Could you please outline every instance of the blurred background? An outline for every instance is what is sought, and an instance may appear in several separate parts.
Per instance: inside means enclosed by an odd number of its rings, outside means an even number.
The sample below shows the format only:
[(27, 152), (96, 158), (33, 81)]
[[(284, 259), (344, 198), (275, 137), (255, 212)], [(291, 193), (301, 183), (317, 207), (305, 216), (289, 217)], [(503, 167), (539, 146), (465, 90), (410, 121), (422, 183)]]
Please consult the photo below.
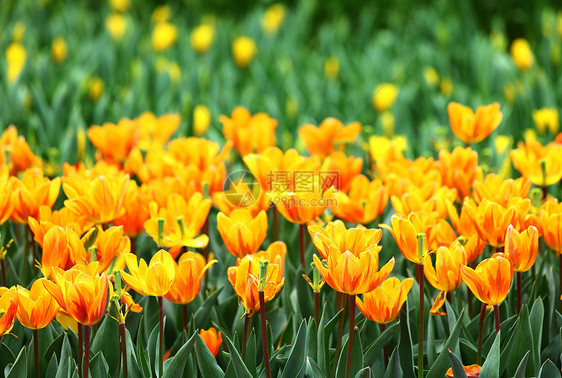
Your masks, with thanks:
[[(25, 135), (33, 151), (56, 165), (76, 158), (76, 133), (96, 124), (137, 117), (143, 112), (178, 113), (183, 117), (177, 136), (196, 135), (224, 142), (218, 117), (241, 105), (253, 112), (266, 112), (279, 121), (277, 138), (280, 148), (302, 147), (295, 130), (304, 123), (318, 124), (328, 116), (340, 118), (345, 124), (359, 120), (363, 125), (363, 134), (356, 148), (363, 149), (370, 135), (403, 136), (416, 142), (408, 145), (406, 156), (435, 155), (438, 148), (450, 148), (457, 143), (449, 130), (446, 106), (451, 100), (473, 107), (499, 101), (504, 118), (496, 134), (507, 137), (481, 142), (477, 148), (482, 151), (505, 148), (526, 137), (551, 141), (558, 130), (557, 101), (561, 94), (560, 67), (562, 56), (562, 19), (555, 2), (475, 1), (471, 2), (382, 0), (378, 1), (329, 2), (309, 0), (282, 3), (214, 1), (149, 1), (115, 0), (103, 1), (3, 0), (0, 15), (0, 47), (4, 53), (0, 61), (0, 128), (16, 125), (19, 133)], [(537, 128), (532, 113), (544, 107), (556, 109), (556, 126)]]

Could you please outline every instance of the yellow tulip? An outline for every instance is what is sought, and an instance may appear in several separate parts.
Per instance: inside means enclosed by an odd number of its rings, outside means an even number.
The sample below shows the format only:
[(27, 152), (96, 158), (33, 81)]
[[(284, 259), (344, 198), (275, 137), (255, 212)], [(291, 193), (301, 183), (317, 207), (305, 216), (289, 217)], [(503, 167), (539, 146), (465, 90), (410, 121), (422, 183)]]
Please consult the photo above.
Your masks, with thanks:
[(166, 250), (160, 250), (152, 257), (148, 265), (142, 257), (139, 264), (136, 255), (130, 253), (125, 255), (125, 261), (130, 273), (122, 272), (123, 281), (135, 291), (144, 296), (152, 296), (161, 297), (168, 293), (173, 283), (175, 276), (175, 262), (171, 255)]

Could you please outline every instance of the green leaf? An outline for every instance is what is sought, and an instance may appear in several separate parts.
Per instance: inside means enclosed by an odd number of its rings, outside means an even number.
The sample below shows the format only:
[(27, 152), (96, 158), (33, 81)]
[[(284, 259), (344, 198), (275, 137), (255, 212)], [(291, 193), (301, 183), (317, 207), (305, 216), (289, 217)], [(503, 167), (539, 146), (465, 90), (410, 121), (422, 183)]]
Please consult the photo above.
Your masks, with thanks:
[(525, 373), (526, 367), (530, 353), (530, 351), (528, 351), (523, 359), (520, 363), (514, 376), (514, 378), (523, 378), (525, 377)]
[(316, 320), (312, 317), (308, 323), (307, 336), (307, 356), (311, 356), (315, 359), (318, 354), (317, 347), (317, 338), (318, 336)]
[[(513, 345), (511, 350), (507, 364), (507, 373), (510, 377), (514, 375), (520, 362), (528, 350), (533, 351), (535, 347), (534, 345), (528, 309), (527, 305), (524, 305), (521, 309), (514, 337)], [(529, 355), (529, 363), (527, 364), (525, 376), (536, 376), (534, 355), (534, 352)]]
[[(228, 350), (230, 354), (231, 358), (231, 363), (238, 378), (251, 378), (252, 376), (245, 365), (240, 355), (234, 345), (231, 339), (224, 333), (223, 337), (226, 341), (228, 346)], [(227, 367), (227, 375), (229, 369)]]
[(27, 376), (27, 366), (26, 347), (24, 346), (21, 350), (13, 364), (7, 373), (6, 378), (18, 378)]
[[(454, 329), (457, 319), (456, 314), (454, 310), (450, 304), (448, 300), (445, 301), (446, 311), (446, 316), (449, 328), (449, 331), (453, 329)], [(460, 351), (458, 342), (457, 342), (450, 348), (455, 354), (460, 355)]]
[[(385, 373), (384, 378), (403, 378), (403, 373), (401, 365), (400, 360), (399, 346), (394, 348), (391, 356)], [(409, 376), (414, 378), (414, 375)]]
[(538, 378), (554, 378), (561, 377), (560, 371), (556, 366), (551, 360), (547, 360), (541, 367), (541, 368), (538, 374)]
[[(141, 372), (141, 367), (136, 357), (135, 350), (130, 333), (128, 329), (125, 330), (126, 336), (126, 343), (127, 351), (126, 349), (127, 367), (127, 373), (128, 377), (139, 378), (143, 376)], [(148, 375), (148, 368), (146, 371), (146, 375)]]
[(406, 301), (402, 307), (400, 311), (400, 328), (399, 347), (398, 351), (400, 355), (399, 361), (401, 365), (400, 374), (405, 372), (406, 376), (413, 377), (415, 376), (414, 369), (413, 358), (412, 341), (411, 336), (408, 305), (408, 301)]
[(533, 337), (533, 345), (534, 347), (532, 351), (533, 355), (533, 359), (535, 363), (535, 367), (534, 372), (538, 371), (540, 367), (542, 338), (544, 320), (544, 305), (542, 300), (539, 296), (535, 301), (531, 310), (530, 316), (530, 320), (531, 330)]
[(45, 377), (55, 377), (57, 373), (58, 365), (58, 361), (55, 353), (54, 355), (54, 352), (48, 364)]
[(118, 362), (120, 357), (119, 340), (119, 327), (117, 322), (107, 315), (101, 323), (92, 341), (91, 348), (91, 354), (96, 356), (99, 352), (103, 352), (103, 356), (110, 370), (109, 369), (111, 375), (116, 375)]
[(317, 348), (318, 364), (322, 371), (327, 375), (331, 372), (330, 361), (329, 349), (329, 345), (330, 335), (342, 314), (343, 314), (343, 310), (338, 311), (338, 313), (329, 321), (327, 321), (327, 302), (325, 302), (318, 330), (318, 339)]
[(5, 346), (0, 344), (0, 372), (4, 372), (6, 366), (14, 362), (15, 358), (14, 354), (12, 352), (9, 348)]
[(92, 378), (100, 378), (109, 376), (109, 367), (103, 355), (103, 352), (99, 351), (90, 361), (89, 370)]
[(323, 378), (326, 376), (321, 370), (317, 363), (311, 358), (307, 356), (306, 361), (306, 376), (309, 376), (313, 378)]
[(453, 375), (456, 378), (467, 378), (467, 376), (461, 361), (459, 359), (451, 350), (448, 350), (449, 358), (452, 369)]
[(440, 378), (444, 376), (449, 366), (448, 350), (450, 349), (453, 350), (458, 344), (458, 340), (460, 333), (464, 310), (464, 308), (460, 314), (456, 323), (449, 337), (445, 343), (442, 350), (427, 374), (426, 378)]
[(256, 333), (254, 328), (251, 329), (250, 335), (247, 342), (246, 351), (245, 362), (246, 366), (252, 375), (253, 376), (257, 376), (257, 368), (256, 364), (257, 354), (256, 337)]
[(365, 367), (356, 373), (355, 378), (370, 378), (371, 376), (371, 369), (368, 365), (367, 367)]
[(400, 322), (398, 322), (385, 329), (386, 330), (366, 348), (364, 354), (364, 364), (367, 366), (373, 366), (376, 360), (380, 355), (384, 347), (393, 337), (399, 329)]
[(61, 354), (59, 361), (60, 361), (60, 365), (58, 366), (56, 378), (65, 378), (69, 376), (69, 372), (73, 370), (76, 364), (72, 358), (72, 351), (70, 345), (69, 339), (65, 334), (62, 345)]
[(221, 286), (214, 291), (203, 303), (194, 314), (194, 322), (196, 327), (202, 327), (206, 322), (213, 308), (216, 304), (216, 299), (225, 287)]
[(306, 357), (306, 349), (307, 327), (306, 322), (307, 321), (303, 320), (300, 325), (295, 341), (288, 358), (287, 363), (283, 371), (282, 378), (292, 378), (296, 377), (300, 373), (304, 366)]
[(427, 344), (426, 348), (427, 352), (427, 356), (428, 366), (431, 366), (435, 360), (437, 355), (435, 339), (435, 316), (429, 316), (428, 320), (427, 329), (427, 334), (426, 338)]
[(224, 373), (217, 363), (216, 359), (207, 347), (202, 339), (198, 333), (196, 333), (195, 345), (196, 357), (198, 362), (198, 366), (201, 373), (203, 377), (224, 377)]
[(175, 355), (167, 360), (169, 362), (164, 370), (162, 378), (174, 378), (178, 377), (182, 375), (187, 361), (190, 354), (193, 348), (197, 334), (196, 332), (178, 351)]
[[(360, 335), (358, 329), (355, 329), (354, 333), (351, 358), (351, 363), (350, 376), (353, 376), (360, 370), (364, 367), (363, 360), (363, 354)], [(338, 364), (336, 370), (336, 378), (342, 378), (346, 376), (347, 362), (347, 358), (349, 343), (348, 345), (349, 337), (343, 346), (339, 357)]]
[(483, 378), (499, 378), (500, 372), (500, 349), (501, 335), (501, 331), (497, 333), (497, 334), (490, 350), (483, 365), (479, 376)]

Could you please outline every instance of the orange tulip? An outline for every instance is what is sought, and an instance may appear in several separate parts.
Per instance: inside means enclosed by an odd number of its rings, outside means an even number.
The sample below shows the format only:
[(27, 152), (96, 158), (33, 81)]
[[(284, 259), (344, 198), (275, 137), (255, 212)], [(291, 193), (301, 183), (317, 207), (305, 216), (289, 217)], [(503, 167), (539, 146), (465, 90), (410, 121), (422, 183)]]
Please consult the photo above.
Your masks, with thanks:
[(34, 240), (41, 246), (43, 246), (43, 240), (47, 231), (54, 226), (59, 226), (63, 228), (69, 228), (79, 235), (80, 235), (90, 229), (92, 225), (85, 216), (76, 213), (65, 207), (54, 211), (48, 206), (41, 206), (39, 209), (39, 214), (38, 218), (28, 217), (28, 223), (30, 228), (34, 235)]
[(302, 125), (298, 130), (299, 137), (304, 143), (306, 150), (312, 155), (326, 156), (333, 151), (335, 146), (354, 142), (361, 132), (361, 124), (358, 122), (349, 123), (346, 127), (340, 120), (333, 118), (326, 118), (318, 127), (311, 124)]
[[(94, 245), (96, 248), (96, 254), (95, 259), (100, 263), (99, 267), (100, 273), (106, 271), (111, 265), (113, 270), (119, 270), (123, 269), (125, 264), (124, 259), (124, 255), (131, 252), (131, 241), (124, 233), (123, 227), (119, 226), (120, 227), (111, 227), (106, 230), (99, 230)], [(89, 261), (91, 258), (88, 253), (87, 260)]]
[(222, 114), (219, 119), (223, 126), (223, 133), (226, 139), (233, 143), (235, 149), (243, 156), (253, 153), (260, 153), (267, 147), (275, 145), (275, 130), (277, 126), (277, 121), (265, 113), (258, 113), (252, 116), (248, 110), (242, 107), (235, 107), (230, 118)]
[(149, 219), (150, 214), (148, 209), (149, 201), (147, 193), (140, 188), (133, 179), (131, 180), (128, 187), (127, 193), (124, 200), (123, 206), (125, 210), (123, 215), (115, 219), (112, 223), (116, 226), (123, 226), (124, 234), (130, 237), (135, 237), (144, 232), (144, 222)]
[(348, 194), (338, 191), (333, 193), (335, 205), (330, 207), (336, 216), (347, 222), (359, 224), (367, 224), (373, 221), (380, 216), (381, 216), (385, 209), (388, 201), (388, 193), (380, 180), (369, 181), (366, 177), (362, 175), (355, 176), (350, 184), (350, 189)]
[(412, 185), (409, 191), (399, 197), (395, 195), (391, 197), (391, 203), (397, 215), (406, 216), (412, 212), (423, 212), (428, 213), (437, 212), (443, 219), (447, 214), (447, 203), (453, 203), (457, 197), (457, 193), (456, 189), (450, 189), (444, 186), (435, 187), (427, 186), (423, 189), (419, 189)]
[(344, 192), (348, 191), (352, 180), (361, 173), (363, 166), (363, 159), (351, 156), (347, 157), (343, 152), (337, 151), (331, 154), (324, 159), (321, 169), (318, 174), (320, 182), (324, 190), (325, 190), (332, 186), (336, 189)]
[(505, 208), (499, 204), (485, 199), (477, 206), (472, 199), (465, 199), (463, 207), (466, 207), (467, 216), (471, 221), (473, 225), (482, 239), (495, 248), (504, 247), (505, 233), (509, 225), (516, 223), (516, 207), (512, 206)]
[(179, 304), (188, 304), (196, 298), (200, 290), (200, 283), (206, 272), (217, 260), (211, 259), (207, 262), (204, 257), (200, 254), (192, 252), (186, 252), (181, 255), (177, 264), (174, 263), (175, 267), (175, 276), (169, 291), (165, 294), (165, 298), (174, 303)]
[[(229, 267), (227, 272), (229, 281), (232, 285), (237, 296), (244, 307), (246, 316), (250, 317), (259, 311), (260, 305), (258, 291), (258, 284), (257, 280), (259, 276), (260, 266), (260, 259), (268, 259), (264, 256), (260, 257), (247, 255), (239, 261), (235, 267)], [(284, 279), (279, 265), (270, 261), (267, 267), (266, 283), (264, 293), (265, 303), (275, 298), (284, 286)]]
[(500, 106), (497, 102), (486, 106), (479, 106), (474, 113), (471, 108), (454, 102), (450, 102), (447, 108), (451, 128), (456, 137), (467, 144), (477, 143), (485, 139), (498, 127), (502, 120), (503, 116), (500, 110)]
[(59, 310), (60, 307), (55, 299), (45, 288), (43, 282), (47, 280), (42, 278), (33, 282), (30, 291), (18, 285), (16, 290), (18, 298), (18, 309), (16, 314), (17, 318), (22, 325), (29, 329), (36, 330), (44, 328), (49, 325)]
[(520, 233), (511, 225), (509, 225), (505, 238), (505, 253), (513, 264), (513, 270), (516, 272), (524, 272), (529, 270), (534, 264), (537, 256), (538, 248), (538, 240), (539, 234), (536, 227), (532, 226)]
[(120, 120), (117, 124), (109, 123), (105, 123), (101, 126), (96, 125), (92, 126), (88, 129), (88, 137), (94, 146), (105, 158), (118, 163), (122, 163), (132, 149), (137, 143), (140, 137), (136, 123), (132, 120), (124, 118)]
[(517, 197), (524, 198), (528, 197), (531, 186), (531, 181), (525, 178), (503, 180), (499, 175), (493, 174), (488, 174), (483, 180), (479, 180), (474, 183), (474, 200), (479, 204), (485, 199), (501, 204), (502, 206), (506, 206), (510, 200)]
[(401, 308), (406, 300), (414, 281), (411, 277), (401, 281), (395, 277), (391, 277), (382, 282), (380, 286), (376, 288), (373, 291), (363, 294), (363, 299), (357, 298), (357, 306), (363, 315), (370, 320), (380, 324), (386, 324), (394, 320), (398, 315)]
[(449, 218), (456, 231), (464, 242), (464, 248), (468, 264), (477, 259), (482, 253), (487, 243), (481, 239), (467, 213), (467, 208), (463, 205), (460, 216), (459, 216), (455, 207), (453, 204), (448, 204), (448, 212)]
[(207, 235), (201, 235), (197, 237), (207, 218), (211, 205), (211, 199), (204, 199), (201, 193), (196, 193), (187, 201), (178, 194), (174, 193), (167, 198), (167, 207), (159, 207), (156, 202), (151, 202), (149, 206), (150, 218), (145, 222), (144, 226), (147, 233), (158, 243), (158, 219), (164, 219), (163, 236), (163, 247), (169, 247), (182, 246), (194, 248), (203, 248), (207, 245), (209, 240)]
[(562, 230), (562, 205), (552, 200), (547, 200), (540, 209), (539, 221), (545, 244), (551, 249), (555, 251), (557, 256), (560, 256), (560, 252), (562, 251), (562, 233), (559, 231)]
[(0, 170), (0, 192), (2, 195), (0, 198), (0, 225), (7, 221), (10, 217), (12, 213), (13, 209), (13, 204), (11, 200), (11, 195), (13, 188), (13, 180), (10, 179), (9, 173), (7, 168), (3, 167)]
[(242, 209), (236, 209), (231, 212), (230, 217), (219, 211), (217, 217), (217, 228), (228, 251), (235, 256), (240, 258), (248, 254), (252, 254), (258, 251), (259, 248), (267, 235), (267, 230), (268, 226), (266, 213), (262, 211), (254, 218), (248, 210)]
[(18, 136), (17, 129), (13, 124), (4, 131), (0, 137), (0, 150), (2, 153), (9, 152), (9, 159), (8, 163), (10, 174), (15, 175), (30, 168), (42, 168), (42, 162), (40, 158), (33, 154), (28, 144), (23, 136)]
[(80, 265), (76, 265), (68, 271), (63, 271), (56, 269), (55, 283), (47, 280), (42, 281), (45, 288), (54, 298), (62, 309), (68, 313), (74, 320), (86, 326), (91, 326), (97, 324), (104, 316), (108, 301), (109, 282), (105, 273), (101, 275), (97, 273), (99, 271), (98, 262), (93, 262), (86, 266)]
[(458, 195), (457, 200), (461, 202), (466, 197), (470, 196), (473, 183), (477, 180), (481, 180), (483, 175), (482, 169), (478, 164), (478, 153), (469, 147), (466, 148), (458, 147), (451, 152), (444, 150), (439, 150), (439, 161), (444, 185), (457, 190)]
[(65, 201), (65, 206), (79, 214), (85, 214), (89, 221), (98, 224), (108, 224), (125, 213), (124, 203), (129, 183), (129, 176), (125, 174), (115, 174), (117, 175), (102, 176), (96, 177), (89, 182), (84, 182), (81, 184), (86, 186), (82, 194), (74, 187), (68, 184), (63, 184), (63, 190), (69, 199)]
[(8, 288), (4, 287), (0, 287), (0, 313), (3, 315), (0, 315), (0, 337), (7, 334), (12, 330), (16, 316), (18, 308), (18, 300), (16, 291), (16, 287)]
[(202, 138), (191, 137), (189, 138), (177, 138), (168, 143), (167, 148), (173, 158), (187, 166), (194, 166), (202, 171), (207, 167), (223, 163), (227, 159), (232, 148), (232, 142), (227, 142), (221, 151), (220, 146), (218, 143)]
[(378, 245), (382, 237), (382, 231), (379, 229), (367, 229), (363, 226), (347, 229), (342, 221), (338, 220), (327, 224), (325, 228), (315, 225), (307, 227), (312, 239), (312, 240), (322, 259), (328, 259), (332, 249), (340, 253), (350, 252), (358, 258), (362, 252), (369, 252), (378, 255), (382, 247)]
[(369, 150), (372, 161), (376, 163), (377, 167), (380, 164), (385, 165), (392, 161), (403, 160), (403, 152), (407, 146), (407, 139), (399, 136), (392, 138), (374, 135), (369, 138)]
[(51, 181), (43, 175), (43, 171), (38, 168), (30, 168), (25, 171), (21, 180), (15, 180), (13, 190), (11, 196), (11, 201), (14, 207), (11, 215), (11, 219), (16, 222), (22, 224), (27, 224), (29, 217), (37, 218), (39, 214), (39, 208), (44, 205), (50, 208), (53, 206), (59, 194), (61, 179), (57, 177)]
[(499, 253), (492, 257), (482, 261), (475, 269), (465, 266), (461, 266), (461, 272), (462, 278), (474, 295), (482, 302), (488, 305), (494, 306), (502, 302), (508, 294), (513, 275), (513, 267), (510, 261)]
[(322, 191), (318, 181), (314, 181), (308, 188), (304, 188), (300, 191), (288, 192), (284, 192), (271, 198), (276, 205), (278, 210), (289, 222), (299, 224), (307, 224), (322, 214), (328, 205), (329, 200), (332, 196), (332, 190)]
[(162, 146), (152, 145), (145, 151), (141, 152), (140, 148), (136, 147), (132, 149), (123, 165), (123, 171), (131, 176), (136, 176), (141, 182), (146, 183), (155, 179), (161, 179), (165, 177), (172, 176), (177, 172), (183, 170), (183, 165), (173, 158), (171, 154)]
[(466, 254), (462, 245), (457, 240), (448, 247), (439, 247), (435, 252), (436, 259), (434, 267), (430, 254), (425, 256), (424, 269), (425, 276), (430, 284), (440, 292), (436, 298), (430, 312), (433, 315), (446, 315), (438, 310), (445, 304), (446, 294), (458, 288), (462, 283), (460, 271), (462, 266), (467, 264)]
[(157, 118), (152, 112), (143, 112), (138, 118), (135, 119), (136, 128), (140, 134), (140, 138), (138, 142), (138, 147), (145, 149), (152, 145), (156, 145), (160, 146), (165, 144), (176, 131), (180, 125), (181, 119), (180, 114), (164, 114)]
[(153, 201), (157, 203), (159, 207), (167, 207), (168, 198), (173, 194), (179, 194), (182, 198), (187, 199), (191, 198), (195, 193), (199, 191), (193, 175), (192, 177), (190, 170), (180, 170), (172, 177), (165, 177), (156, 179), (152, 179), (141, 186), (141, 191), (146, 198), (148, 206)]
[[(478, 378), (482, 367), (476, 364), (472, 364), (474, 365), (463, 366), (463, 368), (467, 377), (468, 378)], [(446, 373), (446, 377), (449, 378), (454, 378), (454, 375), (452, 369), (453, 368), (449, 368)]]
[(175, 274), (175, 262), (171, 255), (166, 250), (160, 250), (152, 257), (148, 265), (142, 257), (138, 264), (136, 255), (130, 253), (125, 255), (125, 261), (130, 273), (122, 272), (122, 278), (125, 283), (138, 293), (144, 296), (152, 296), (161, 297), (165, 295), (170, 289), (174, 280)]
[(211, 327), (207, 330), (201, 329), (199, 333), (205, 344), (210, 351), (215, 358), (217, 355), (220, 347), (222, 343), (222, 336), (220, 330), (218, 333), (214, 327)]
[(249, 184), (239, 179), (230, 182), (229, 189), (221, 192), (213, 193), (212, 198), (213, 202), (218, 209), (227, 216), (230, 216), (231, 212), (236, 209), (245, 209), (251, 213), (252, 217), (256, 217), (261, 211), (267, 211), (269, 208), (269, 195), (262, 189), (258, 183), (253, 184)]
[(315, 265), (327, 284), (340, 293), (351, 295), (363, 294), (371, 291), (378, 287), (388, 276), (391, 272), (394, 266), (394, 257), (379, 270), (379, 263), (378, 254), (370, 251), (361, 252), (356, 256), (351, 251), (340, 252), (336, 247), (331, 246), (327, 257), (327, 261), (323, 264), (316, 254), (313, 257)]
[[(520, 142), (517, 148), (511, 151), (511, 156), (514, 167), (520, 172), (522, 176), (528, 179), (534, 184), (540, 186), (549, 186), (558, 183), (562, 177), (562, 145), (554, 143), (543, 146), (536, 140), (528, 140), (524, 143)], [(542, 165), (544, 163), (544, 172)]]
[(384, 224), (380, 224), (379, 227), (389, 230), (392, 234), (395, 240), (395, 241), (405, 258), (417, 264), (423, 264), (427, 251), (421, 256), (418, 255), (418, 247), (417, 234), (422, 233), (429, 235), (432, 227), (438, 223), (438, 214), (434, 212), (435, 213), (410, 213), (407, 218), (397, 215), (393, 215), (391, 219), (392, 228)]
[(387, 163), (377, 162), (376, 168), (390, 195), (394, 195), (399, 197), (412, 190), (413, 187), (417, 188), (427, 197), (437, 189), (442, 186), (442, 176), (437, 163), (431, 158), (425, 158), (421, 157), (413, 161), (405, 159), (398, 160)]
[(86, 260), (86, 251), (83, 243), (80, 239), (79, 234), (69, 228), (63, 228), (59, 226), (52, 226), (45, 234), (43, 241), (43, 251), (40, 268), (44, 276), (50, 279), (55, 279), (53, 268), (58, 268), (64, 270), (70, 269), (74, 264), (79, 263), (85, 264)]

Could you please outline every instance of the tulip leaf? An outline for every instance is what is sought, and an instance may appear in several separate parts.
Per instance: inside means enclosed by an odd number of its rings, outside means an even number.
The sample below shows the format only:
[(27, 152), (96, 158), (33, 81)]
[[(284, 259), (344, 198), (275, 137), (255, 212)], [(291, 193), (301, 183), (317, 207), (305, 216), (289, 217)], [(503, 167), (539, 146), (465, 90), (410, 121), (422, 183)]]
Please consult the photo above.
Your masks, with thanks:
[[(311, 319), (308, 324), (307, 337), (307, 356), (311, 356), (315, 359), (318, 354), (317, 349), (317, 339), (318, 335), (317, 334), (317, 326), (316, 322), (314, 318), (311, 318)], [(268, 341), (270, 340), (269, 338)]]
[(497, 333), (497, 334), (483, 365), (480, 373), (480, 377), (485, 378), (499, 378), (500, 372), (500, 351), (501, 335), (501, 331)]
[(321, 370), (317, 363), (311, 358), (307, 356), (306, 359), (306, 376), (309, 376), (313, 378), (322, 378), (326, 376)]
[(92, 378), (105, 377), (109, 377), (109, 367), (103, 355), (102, 350), (96, 354), (94, 356), (90, 361), (89, 369), (91, 374)]
[(297, 335), (288, 358), (287, 362), (283, 371), (282, 378), (292, 378), (296, 377), (300, 373), (303, 368), (305, 363), (306, 353), (306, 349), (307, 327), (306, 322), (307, 321), (303, 320), (300, 325)]
[(9, 364), (13, 363), (15, 359), (15, 357), (11, 350), (5, 346), (0, 343), (0, 372), (3, 372), (6, 366)]
[(148, 359), (147, 361), (152, 370), (152, 374), (155, 374), (158, 369), (158, 359), (157, 361), (159, 350), (158, 352), (159, 346), (159, 324), (156, 324), (153, 329), (148, 339), (147, 349), (148, 355)]
[(370, 378), (372, 374), (371, 372), (371, 368), (368, 366), (366, 367), (365, 367), (359, 371), (357, 373), (354, 378)]
[(57, 371), (59, 364), (55, 353), (53, 353), (47, 367), (45, 376), (48, 377), (55, 377), (57, 373)]
[(102, 321), (91, 343), (91, 354), (94, 355), (101, 351), (110, 370), (110, 375), (116, 375), (117, 367), (120, 355), (119, 342), (119, 325), (115, 320), (108, 316), (106, 316)]
[(378, 338), (373, 341), (365, 350), (363, 359), (366, 366), (373, 366), (376, 360), (380, 355), (384, 347), (392, 338), (399, 329), (399, 321), (385, 329)]
[[(136, 356), (135, 350), (129, 330), (125, 328), (126, 338), (126, 352), (127, 366), (128, 370), (127, 372), (128, 377), (138, 378), (143, 377), (140, 370), (141, 368)], [(148, 374), (148, 369), (146, 371)]]
[(218, 296), (224, 288), (224, 286), (221, 286), (214, 291), (203, 303), (194, 314), (194, 321), (195, 327), (202, 327), (206, 322), (210, 314), (212, 309), (216, 306), (216, 300)]
[[(241, 357), (234, 345), (231, 339), (224, 333), (223, 338), (226, 340), (231, 359), (230, 365), (233, 366), (235, 373), (238, 378), (251, 378), (252, 376), (248, 370)], [(229, 372), (229, 368), (227, 368), (226, 376)]]
[(21, 350), (14, 362), (9, 369), (5, 377), (8, 378), (18, 378), (27, 376), (27, 364), (26, 347), (24, 346)]
[[(457, 319), (456, 314), (453, 308), (450, 304), (448, 300), (445, 301), (446, 312), (446, 316), (449, 328), (449, 331), (453, 329), (454, 329)], [(455, 354), (460, 355), (459, 345), (458, 342), (455, 342), (450, 349), (455, 353)]]
[[(524, 305), (521, 309), (517, 324), (517, 328), (514, 335), (514, 339), (513, 343), (507, 364), (507, 373), (510, 377), (514, 375), (519, 363), (523, 358), (527, 351), (533, 351), (535, 347), (532, 332), (527, 305)], [(534, 356), (534, 352), (529, 355), (529, 363), (527, 364), (525, 376), (536, 376)], [(536, 347), (540, 349), (540, 346)]]
[[(246, 366), (250, 372), (254, 377), (257, 376), (257, 369), (256, 362), (257, 354), (256, 337), (256, 333), (254, 328), (252, 328), (249, 337), (247, 341), (246, 350), (245, 362)], [(249, 318), (252, 319), (254, 318)]]
[(453, 329), (449, 337), (443, 346), (443, 348), (425, 378), (440, 378), (444, 376), (450, 364), (449, 362), (448, 351), (449, 349), (453, 350), (454, 346), (458, 345), (458, 340), (460, 333), (463, 318), (464, 308), (460, 314)]
[(170, 378), (175, 377), (182, 376), (186, 363), (194, 345), (196, 337), (199, 334), (195, 333), (178, 351), (175, 355), (167, 360), (169, 362), (164, 370), (162, 378)]
[(521, 361), (514, 376), (514, 378), (525, 378), (525, 372), (530, 353), (530, 351), (528, 351), (525, 355), (525, 357)]
[(333, 318), (328, 321), (327, 318), (328, 315), (327, 310), (327, 305), (325, 302), (322, 314), (318, 330), (317, 340), (317, 348), (318, 364), (324, 373), (328, 375), (331, 370), (330, 363), (329, 349), (329, 345), (330, 335), (337, 322), (342, 315), (343, 314), (343, 310), (338, 311), (338, 312)]
[(435, 360), (437, 355), (435, 339), (435, 316), (429, 316), (427, 326), (427, 334), (426, 338), (427, 346), (426, 348), (427, 352), (427, 358), (428, 366), (431, 366)]
[(542, 342), (542, 338), (544, 318), (544, 305), (542, 300), (539, 296), (534, 302), (530, 313), (530, 321), (531, 329), (533, 337), (533, 343), (534, 347), (532, 351), (534, 355), (535, 369), (534, 371), (538, 371), (540, 367), (541, 356), (540, 355)]
[(406, 301), (402, 307), (400, 311), (400, 320), (399, 347), (398, 351), (400, 355), (399, 359), (401, 366), (401, 371), (408, 376), (413, 377), (415, 376), (414, 369), (413, 359), (412, 340), (411, 335), (408, 305), (408, 301)]
[[(403, 374), (402, 367), (400, 361), (400, 355), (399, 346), (396, 346), (393, 351), (389, 360), (389, 362), (385, 373), (384, 378), (402, 378)], [(411, 375), (412, 378), (416, 375)]]
[(561, 377), (561, 375), (560, 371), (557, 367), (551, 360), (546, 360), (548, 361), (545, 361), (543, 365), (542, 365), (538, 374), (538, 378), (554, 378)]
[(224, 377), (224, 373), (217, 363), (215, 358), (202, 339), (198, 333), (196, 333), (195, 346), (196, 356), (198, 364), (199, 369), (203, 377)]
[(304, 272), (300, 264), (296, 273), (296, 280), (295, 285), (296, 289), (296, 293), (298, 300), (296, 303), (298, 308), (302, 315), (301, 319), (303, 318), (307, 318), (314, 315), (314, 295), (313, 291), (307, 282), (302, 276)]
[[(351, 363), (350, 376), (353, 376), (360, 370), (364, 367), (363, 360), (363, 353), (362, 349), (361, 338), (357, 327), (354, 331), (351, 359)], [(342, 378), (346, 376), (347, 363), (347, 359), (349, 344), (349, 338), (348, 338), (342, 348), (339, 358), (336, 371), (336, 378)]]
[(72, 352), (69, 340), (65, 333), (62, 345), (60, 359), (60, 365), (58, 366), (56, 378), (65, 378), (70, 375), (70, 371), (74, 368), (75, 364), (72, 358)]
[(467, 378), (467, 375), (462, 364), (462, 363), (456, 355), (450, 350), (448, 350), (448, 354), (454, 378)]

